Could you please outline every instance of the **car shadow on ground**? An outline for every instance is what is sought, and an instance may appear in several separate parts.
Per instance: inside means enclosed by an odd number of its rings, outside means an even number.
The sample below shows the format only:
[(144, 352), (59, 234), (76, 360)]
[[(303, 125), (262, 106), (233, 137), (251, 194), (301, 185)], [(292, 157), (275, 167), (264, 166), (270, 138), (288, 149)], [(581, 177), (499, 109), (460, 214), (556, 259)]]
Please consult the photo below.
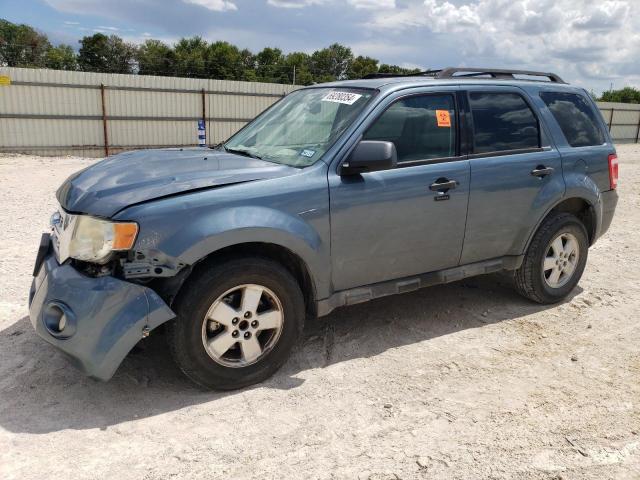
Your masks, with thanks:
[[(62, 354), (35, 335), (28, 318), (24, 317), (0, 333), (0, 426), (10, 431), (39, 434), (68, 429), (106, 428), (124, 422), (156, 415), (220, 399), (239, 392), (207, 392), (191, 384), (175, 366), (167, 351), (164, 335), (160, 332), (153, 334), (128, 356), (110, 381), (105, 383), (86, 378), (69, 364)], [(270, 379), (252, 388), (295, 389), (305, 382), (301, 372), (355, 359), (375, 356), (390, 349), (425, 341), (465, 329), (480, 328), (488, 324), (519, 318), (550, 308), (527, 301), (512, 290), (510, 279), (500, 275), (490, 275), (375, 300), (364, 304), (338, 309), (328, 316), (307, 324), (303, 339), (286, 365)], [(571, 295), (578, 295), (582, 291), (578, 286)]]

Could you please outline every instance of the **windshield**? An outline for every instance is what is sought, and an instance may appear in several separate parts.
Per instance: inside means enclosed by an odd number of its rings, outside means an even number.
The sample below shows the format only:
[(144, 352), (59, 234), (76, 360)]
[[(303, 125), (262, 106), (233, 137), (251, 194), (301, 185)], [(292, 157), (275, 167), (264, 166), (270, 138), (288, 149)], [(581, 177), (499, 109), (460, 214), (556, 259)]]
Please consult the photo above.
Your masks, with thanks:
[(227, 151), (282, 164), (298, 167), (308, 166), (316, 162), (353, 121), (373, 95), (374, 91), (362, 89), (344, 88), (311, 88), (294, 91), (231, 138), (223, 147)]

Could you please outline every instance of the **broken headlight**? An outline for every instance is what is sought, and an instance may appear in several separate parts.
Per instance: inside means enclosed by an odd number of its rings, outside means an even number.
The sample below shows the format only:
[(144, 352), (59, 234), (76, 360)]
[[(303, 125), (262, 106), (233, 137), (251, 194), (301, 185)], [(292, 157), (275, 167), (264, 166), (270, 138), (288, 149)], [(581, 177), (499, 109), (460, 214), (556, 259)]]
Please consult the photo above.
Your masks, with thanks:
[(113, 222), (85, 215), (76, 215), (74, 221), (73, 232), (69, 239), (68, 250), (68, 257), (88, 262), (99, 263), (106, 263), (112, 252), (129, 250), (133, 247), (138, 231), (138, 225), (133, 222)]

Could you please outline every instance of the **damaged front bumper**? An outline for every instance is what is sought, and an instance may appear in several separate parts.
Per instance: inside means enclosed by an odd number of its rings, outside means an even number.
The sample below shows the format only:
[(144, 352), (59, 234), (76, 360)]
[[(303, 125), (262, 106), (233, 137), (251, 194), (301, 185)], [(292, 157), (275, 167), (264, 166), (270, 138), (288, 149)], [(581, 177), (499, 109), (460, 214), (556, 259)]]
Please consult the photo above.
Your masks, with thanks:
[(29, 297), (30, 318), (37, 334), (66, 354), (76, 366), (89, 376), (105, 381), (111, 378), (126, 355), (145, 334), (165, 322), (175, 317), (174, 313), (154, 291), (143, 286), (118, 279), (111, 276), (89, 277), (81, 273), (68, 263), (58, 264), (51, 248), (46, 248), (47, 240), (44, 236), (41, 248), (42, 253), (37, 262)]

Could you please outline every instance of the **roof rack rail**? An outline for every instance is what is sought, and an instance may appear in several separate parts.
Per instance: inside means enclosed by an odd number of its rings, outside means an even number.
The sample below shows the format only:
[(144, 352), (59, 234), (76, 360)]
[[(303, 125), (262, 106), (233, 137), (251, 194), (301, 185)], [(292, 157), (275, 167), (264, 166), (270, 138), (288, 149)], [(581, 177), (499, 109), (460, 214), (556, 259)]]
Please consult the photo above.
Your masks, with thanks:
[[(536, 77), (545, 77), (549, 79), (549, 81), (556, 83), (566, 83), (561, 77), (554, 73), (524, 70), (499, 69), (487, 68), (457, 67), (448, 67), (441, 70), (437, 73), (436, 78), (472, 77), (476, 77), (488, 75), (492, 78), (498, 78), (515, 79), (514, 75), (520, 75)], [(455, 75), (461, 72), (467, 72), (462, 75)]]
[[(554, 73), (523, 70), (500, 69), (488, 68), (456, 67), (448, 67), (443, 69), (426, 70), (421, 72), (405, 74), (381, 73), (374, 73), (364, 76), (365, 79), (378, 78), (425, 76), (433, 77), (437, 79), (450, 78), (467, 78), (469, 77), (480, 78), (487, 76), (493, 79), (516, 79), (515, 75), (535, 77), (546, 77), (550, 82), (557, 83), (566, 83), (561, 77)], [(537, 80), (529, 79), (533, 81), (544, 81), (542, 80)], [(463, 73), (460, 75), (456, 74)]]
[(438, 69), (436, 70), (429, 70), (421, 71), (413, 73), (371, 73), (364, 76), (363, 79), (387, 78), (398, 77), (428, 76), (434, 76), (443, 70)]

